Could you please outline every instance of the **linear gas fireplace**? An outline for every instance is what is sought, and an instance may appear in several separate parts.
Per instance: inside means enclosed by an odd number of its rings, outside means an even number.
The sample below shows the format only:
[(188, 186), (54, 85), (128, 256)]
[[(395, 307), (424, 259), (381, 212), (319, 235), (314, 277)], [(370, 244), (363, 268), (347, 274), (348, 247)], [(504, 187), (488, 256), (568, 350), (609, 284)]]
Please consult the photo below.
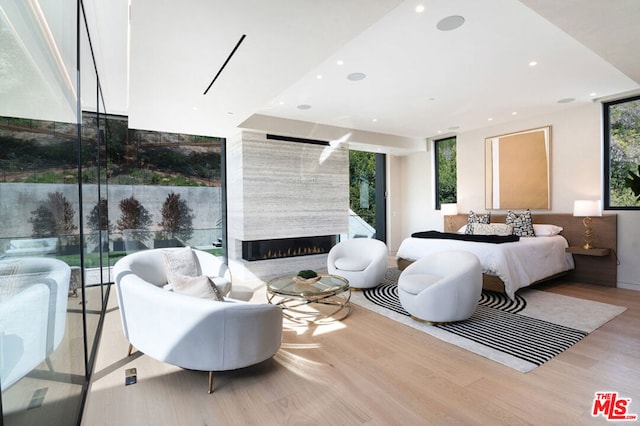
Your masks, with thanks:
[(321, 254), (328, 253), (331, 248), (336, 244), (337, 236), (333, 235), (331, 236), (317, 236), (279, 239), (244, 241), (242, 243), (242, 256), (244, 260), (251, 261), (273, 259), (290, 257)]

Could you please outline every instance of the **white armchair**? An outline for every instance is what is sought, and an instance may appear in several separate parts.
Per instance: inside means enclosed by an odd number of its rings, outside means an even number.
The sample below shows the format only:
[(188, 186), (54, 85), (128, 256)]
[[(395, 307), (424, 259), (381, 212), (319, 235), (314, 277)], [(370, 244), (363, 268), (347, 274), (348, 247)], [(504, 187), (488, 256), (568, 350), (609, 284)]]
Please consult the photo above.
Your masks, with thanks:
[(460, 321), (469, 318), (476, 310), (482, 291), (482, 269), (479, 259), (474, 254), (464, 251), (448, 251), (433, 254), (418, 260), (406, 268), (401, 274), (398, 280), (398, 293), (400, 302), (404, 309), (416, 319), (435, 323)]
[(342, 241), (335, 245), (330, 251), (327, 258), (327, 268), (329, 273), (343, 277), (347, 279), (351, 288), (358, 289), (374, 288), (382, 282), (388, 266), (388, 250), (385, 243), (377, 239), (361, 238), (355, 238)]
[[(163, 289), (167, 282), (161, 251), (170, 249), (152, 249), (138, 252), (125, 256), (114, 265), (114, 275), (124, 335), (130, 344), (130, 353), (132, 346), (154, 359), (184, 368), (209, 372), (209, 393), (213, 392), (213, 372), (236, 369), (259, 363), (273, 356), (280, 349), (282, 333), (282, 309), (274, 305), (243, 302), (225, 298), (224, 302), (194, 297)], [(213, 272), (228, 273), (226, 267), (214, 256), (195, 249), (203, 275)]]

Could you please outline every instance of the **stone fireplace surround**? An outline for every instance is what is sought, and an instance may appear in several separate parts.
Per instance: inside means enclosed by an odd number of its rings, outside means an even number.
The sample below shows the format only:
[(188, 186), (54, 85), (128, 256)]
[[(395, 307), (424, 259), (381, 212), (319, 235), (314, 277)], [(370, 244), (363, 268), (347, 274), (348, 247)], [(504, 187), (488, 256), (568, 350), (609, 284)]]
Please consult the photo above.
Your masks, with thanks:
[(234, 280), (263, 282), (280, 275), (297, 272), (302, 269), (326, 270), (327, 253), (250, 261), (243, 259), (243, 241), (279, 239), (296, 239), (304, 237), (335, 236), (348, 233), (349, 203), (349, 167), (348, 146), (344, 144), (335, 147), (313, 141), (275, 137), (260, 132), (244, 131), (235, 137), (227, 139), (227, 162), (229, 262)]

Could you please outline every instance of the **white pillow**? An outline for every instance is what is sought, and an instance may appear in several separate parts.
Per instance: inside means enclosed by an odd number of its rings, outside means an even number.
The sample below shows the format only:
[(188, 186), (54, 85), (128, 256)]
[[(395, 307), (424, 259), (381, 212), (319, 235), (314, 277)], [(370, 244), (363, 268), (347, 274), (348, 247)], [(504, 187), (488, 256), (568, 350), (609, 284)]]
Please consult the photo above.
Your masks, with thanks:
[(549, 236), (558, 235), (563, 229), (562, 227), (554, 225), (548, 224), (533, 224), (535, 235), (536, 237)]
[[(215, 277), (209, 276), (209, 278), (215, 285), (222, 296), (226, 296), (230, 293), (232, 285), (231, 281), (223, 277)], [(169, 291), (175, 290), (173, 284), (169, 283), (165, 285), (164, 284), (163, 289)]]
[(172, 288), (174, 292), (196, 297), (210, 299), (218, 301), (224, 301), (223, 297), (216, 285), (212, 282), (210, 278), (205, 275), (195, 277), (178, 274), (175, 274), (172, 282)]
[(163, 250), (162, 253), (164, 265), (168, 283), (172, 285), (173, 278), (175, 274), (194, 277), (201, 275), (196, 255), (190, 247), (185, 247), (180, 249), (170, 250)]
[(505, 236), (512, 235), (513, 231), (513, 226), (505, 224), (497, 223), (488, 224), (478, 223), (471, 224), (472, 228), (472, 235), (488, 235)]

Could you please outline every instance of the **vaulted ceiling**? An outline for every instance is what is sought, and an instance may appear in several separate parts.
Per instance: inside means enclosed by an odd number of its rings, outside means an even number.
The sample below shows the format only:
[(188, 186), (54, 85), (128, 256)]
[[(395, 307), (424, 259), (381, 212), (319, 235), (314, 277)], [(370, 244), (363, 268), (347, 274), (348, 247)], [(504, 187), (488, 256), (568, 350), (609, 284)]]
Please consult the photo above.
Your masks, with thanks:
[(107, 109), (111, 113), (129, 115), (130, 127), (228, 137), (243, 127), (285, 119), (388, 136), (389, 141), (421, 140), (571, 108), (600, 99), (637, 92), (640, 87), (640, 24), (640, 3), (636, 0), (418, 0), (407, 1), (393, 0), (183, 0), (179, 2), (150, 0), (115, 0), (106, 2), (84, 0)]

